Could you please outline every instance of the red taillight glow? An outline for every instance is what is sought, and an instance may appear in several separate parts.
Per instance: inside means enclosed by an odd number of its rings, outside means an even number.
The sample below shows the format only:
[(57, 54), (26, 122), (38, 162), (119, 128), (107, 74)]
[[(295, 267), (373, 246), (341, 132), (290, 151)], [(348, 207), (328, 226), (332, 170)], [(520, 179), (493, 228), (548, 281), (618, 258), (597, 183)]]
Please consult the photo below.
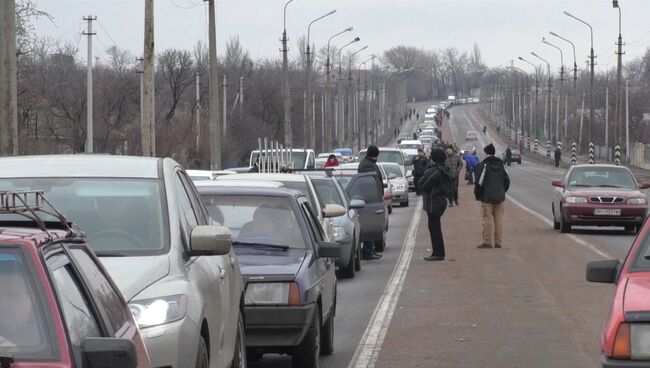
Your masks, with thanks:
[(616, 336), (612, 352), (612, 358), (617, 359), (629, 359), (631, 354), (630, 328), (630, 325), (626, 323), (622, 323), (619, 327)]

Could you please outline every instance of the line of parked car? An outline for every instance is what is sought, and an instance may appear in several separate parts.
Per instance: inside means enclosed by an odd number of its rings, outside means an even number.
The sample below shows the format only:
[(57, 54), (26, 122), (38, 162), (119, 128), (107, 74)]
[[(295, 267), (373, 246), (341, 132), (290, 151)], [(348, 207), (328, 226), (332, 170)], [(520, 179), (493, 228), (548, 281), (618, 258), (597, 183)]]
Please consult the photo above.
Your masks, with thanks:
[[(0, 367), (111, 367), (243, 367), (267, 353), (291, 354), (294, 367), (317, 367), (319, 356), (332, 353), (337, 300), (337, 277), (352, 279), (361, 268), (361, 243), (373, 241), (378, 252), (384, 250), (392, 204), (408, 205), (407, 161), (401, 151), (385, 148), (381, 179), (374, 173), (357, 173), (358, 163), (347, 163), (330, 170), (313, 170), (316, 158), (312, 150), (292, 153), (293, 173), (242, 173), (250, 170), (186, 171), (172, 159), (100, 155), (42, 156), (0, 158)], [(386, 193), (379, 193), (376, 181), (381, 181)]]

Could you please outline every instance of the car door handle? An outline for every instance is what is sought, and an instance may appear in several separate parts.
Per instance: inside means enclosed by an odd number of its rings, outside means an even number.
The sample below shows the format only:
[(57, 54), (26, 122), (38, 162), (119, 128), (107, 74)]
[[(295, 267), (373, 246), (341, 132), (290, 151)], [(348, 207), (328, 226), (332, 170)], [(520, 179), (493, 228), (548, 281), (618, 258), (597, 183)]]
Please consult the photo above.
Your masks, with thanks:
[(383, 208), (382, 210), (379, 210), (375, 211), (375, 214), (380, 214), (384, 213), (384, 212)]
[(219, 276), (222, 280), (225, 279), (226, 273), (225, 269), (224, 269), (221, 267), (219, 267)]

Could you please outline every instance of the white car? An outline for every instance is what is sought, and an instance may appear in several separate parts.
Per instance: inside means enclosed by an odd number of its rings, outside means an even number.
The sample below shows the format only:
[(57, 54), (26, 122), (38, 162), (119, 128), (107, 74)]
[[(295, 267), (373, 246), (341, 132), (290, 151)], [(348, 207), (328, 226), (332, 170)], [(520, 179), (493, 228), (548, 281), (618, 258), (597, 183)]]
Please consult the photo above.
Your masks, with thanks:
[(478, 139), (478, 133), (475, 131), (467, 131), (465, 136), (465, 140), (468, 141), (477, 141)]
[(422, 149), (424, 148), (423, 143), (419, 140), (404, 140), (400, 143), (399, 148), (402, 150), (403, 154), (410, 158), (418, 153), (418, 149)]
[(232, 248), (230, 231), (212, 220), (189, 177), (179, 164), (170, 158), (160, 158), (96, 155), (54, 155), (48, 156), (8, 157), (0, 159), (0, 191), (21, 189), (42, 190), (53, 205), (62, 210), (68, 219), (85, 232), (90, 246), (104, 265), (127, 301), (137, 323), (151, 360), (151, 367), (246, 367), (246, 356), (243, 311), (244, 290), (240, 268)]
[(236, 172), (227, 170), (219, 170), (215, 171), (209, 170), (186, 170), (186, 172), (189, 176), (192, 181), (209, 180), (214, 180), (217, 176), (224, 175), (229, 175), (236, 174)]

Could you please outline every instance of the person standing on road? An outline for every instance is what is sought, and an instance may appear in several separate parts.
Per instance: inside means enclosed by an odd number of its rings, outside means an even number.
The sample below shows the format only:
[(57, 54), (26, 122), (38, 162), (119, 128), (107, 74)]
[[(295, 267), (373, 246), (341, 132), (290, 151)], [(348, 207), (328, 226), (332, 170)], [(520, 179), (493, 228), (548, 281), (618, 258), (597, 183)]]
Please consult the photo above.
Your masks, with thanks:
[(449, 207), (453, 207), (459, 204), (458, 197), (459, 174), (463, 167), (463, 163), (461, 158), (455, 149), (455, 144), (447, 148), (447, 153), (446, 164), (449, 169), (450, 176), (452, 181), (451, 190), (449, 194)]
[(429, 164), (429, 160), (423, 150), (423, 149), (419, 148), (417, 152), (418, 152), (413, 161), (413, 171), (414, 183), (416, 195), (420, 195), (422, 194), (419, 183), (421, 178)]
[[(359, 173), (366, 172), (376, 172), (376, 177), (377, 191), (382, 199), (384, 195), (383, 188), (383, 184), (381, 172), (377, 164), (379, 154), (379, 150), (377, 146), (372, 145), (367, 148), (366, 155), (363, 160), (359, 163), (358, 170)], [(363, 259), (370, 260), (374, 260), (382, 258), (382, 255), (377, 253), (375, 250), (374, 243), (366, 241), (363, 245)]]
[(334, 154), (330, 154), (328, 157), (327, 161), (325, 162), (324, 167), (325, 168), (337, 167), (340, 164), (338, 160)]
[(561, 150), (559, 146), (557, 146), (554, 152), (555, 166), (555, 167), (559, 167), (560, 162), (561, 158), (561, 154), (562, 154)]
[(483, 242), (477, 247), (481, 249), (490, 248), (502, 248), (502, 238), (504, 205), (505, 197), (510, 185), (509, 177), (502, 160), (495, 156), (495, 146), (491, 143), (483, 149), (487, 156), (478, 166), (476, 172), (476, 181), (474, 192), (476, 200), (481, 201), (481, 213), (483, 225), (483, 233), (482, 231)]
[(471, 153), (469, 153), (466, 157), (466, 169), (468, 173), (468, 179), (467, 177), (468, 183), (468, 185), (474, 185), (475, 179), (475, 171), (480, 162), (479, 161), (478, 157), (476, 155), (476, 151), (474, 148)]
[(507, 146), (505, 153), (505, 158), (507, 166), (511, 166), (512, 158), (512, 151), (509, 146), (508, 148)]
[(432, 250), (432, 255), (423, 258), (428, 261), (441, 261), (445, 259), (445, 251), (444, 242), (441, 225), (441, 218), (445, 211), (447, 206), (447, 200), (451, 191), (452, 181), (449, 169), (445, 163), (447, 156), (443, 150), (439, 149), (434, 149), (431, 153), (431, 161), (420, 182), (423, 193), (423, 210), (427, 213), (428, 219), (428, 229), (430, 234)]

